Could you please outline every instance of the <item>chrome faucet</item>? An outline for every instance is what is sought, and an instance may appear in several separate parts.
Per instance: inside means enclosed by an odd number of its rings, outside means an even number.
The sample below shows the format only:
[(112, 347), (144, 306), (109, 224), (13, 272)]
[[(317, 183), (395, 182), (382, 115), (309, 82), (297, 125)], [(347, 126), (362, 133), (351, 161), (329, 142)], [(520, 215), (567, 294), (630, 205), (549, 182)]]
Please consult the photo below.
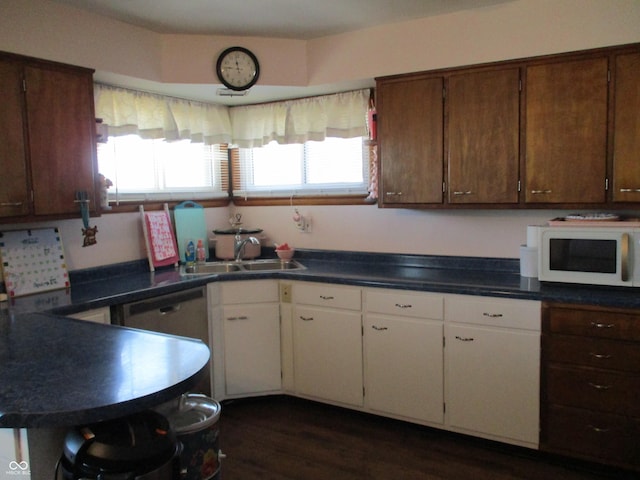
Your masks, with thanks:
[(246, 238), (242, 239), (240, 234), (235, 234), (234, 245), (234, 257), (237, 262), (241, 261), (245, 246), (248, 242), (257, 245), (261, 243), (256, 237), (250, 236)]

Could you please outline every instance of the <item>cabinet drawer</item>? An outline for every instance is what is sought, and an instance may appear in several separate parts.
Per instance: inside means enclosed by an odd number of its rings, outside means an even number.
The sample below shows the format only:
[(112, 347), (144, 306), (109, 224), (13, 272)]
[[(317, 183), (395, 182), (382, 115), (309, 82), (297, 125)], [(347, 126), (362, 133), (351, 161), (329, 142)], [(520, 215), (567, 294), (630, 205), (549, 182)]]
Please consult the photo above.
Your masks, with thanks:
[(546, 421), (542, 424), (541, 443), (541, 449), (558, 453), (573, 453), (583, 458), (588, 457), (614, 462), (623, 466), (638, 466), (640, 457), (640, 442), (637, 441), (640, 436), (640, 420), (619, 416), (566, 407), (551, 405), (546, 412)]
[(292, 299), (294, 303), (334, 308), (354, 310), (361, 310), (361, 290), (357, 288), (341, 287), (325, 284), (317, 284), (293, 283), (293, 290)]
[(553, 365), (549, 365), (546, 372), (546, 387), (547, 401), (551, 403), (608, 412), (640, 417), (640, 403), (636, 395), (640, 390), (640, 375), (635, 375), (618, 372), (588, 368), (575, 368)]
[(367, 312), (371, 312), (394, 315), (413, 317), (427, 318), (439, 320), (443, 318), (443, 298), (441, 295), (423, 294), (419, 293), (411, 294), (392, 291), (383, 291), (372, 289), (367, 289), (365, 293), (366, 308)]
[(546, 361), (554, 363), (565, 363), (598, 368), (640, 373), (640, 344), (597, 338), (563, 335), (543, 335), (543, 349)]
[(612, 311), (586, 310), (574, 308), (557, 308), (551, 307), (548, 312), (548, 327), (550, 332), (574, 335), (594, 336), (595, 337), (617, 339), (640, 341), (640, 314), (625, 313)]
[(256, 303), (279, 302), (278, 280), (252, 280), (250, 281), (226, 282), (221, 285), (222, 297), (222, 303), (226, 305), (233, 304), (245, 304)]
[(445, 321), (511, 328), (540, 331), (540, 302), (525, 300), (498, 300), (455, 295), (445, 296)]

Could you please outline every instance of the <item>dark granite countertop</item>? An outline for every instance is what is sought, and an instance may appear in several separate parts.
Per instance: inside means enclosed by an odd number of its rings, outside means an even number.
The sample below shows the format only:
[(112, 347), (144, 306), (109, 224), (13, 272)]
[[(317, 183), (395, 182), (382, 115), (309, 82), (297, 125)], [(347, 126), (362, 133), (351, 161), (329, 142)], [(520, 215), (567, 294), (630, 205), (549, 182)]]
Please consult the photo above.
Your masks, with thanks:
[(173, 267), (150, 273), (146, 260), (71, 272), (71, 289), (12, 299), (0, 312), (0, 385), (0, 427), (69, 425), (116, 417), (160, 403), (176, 396), (195, 384), (210, 354), (205, 345), (196, 341), (73, 320), (59, 317), (80, 311), (134, 301), (220, 281), (272, 278), (373, 287), (631, 308), (640, 308), (640, 291), (632, 288), (553, 284), (542, 284), (536, 279), (520, 277), (518, 260), (342, 252), (313, 250), (296, 250), (296, 259), (308, 268), (303, 270), (272, 272), (253, 272), (184, 277)]
[(159, 405), (176, 397), (193, 387), (204, 374), (208, 364), (209, 350), (201, 341), (59, 317), (48, 314), (28, 313), (16, 315), (4, 307), (0, 313), (0, 427), (55, 427), (90, 423), (120, 417)]

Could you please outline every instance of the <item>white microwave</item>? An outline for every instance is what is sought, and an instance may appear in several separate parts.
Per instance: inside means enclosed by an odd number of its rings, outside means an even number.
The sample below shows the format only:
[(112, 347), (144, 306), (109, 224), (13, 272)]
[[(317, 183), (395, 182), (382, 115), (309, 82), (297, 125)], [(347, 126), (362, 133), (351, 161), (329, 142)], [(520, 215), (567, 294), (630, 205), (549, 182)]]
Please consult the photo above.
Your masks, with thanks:
[(608, 227), (569, 227), (554, 226), (540, 228), (538, 236), (538, 277), (540, 281), (633, 287), (640, 287), (640, 228)]

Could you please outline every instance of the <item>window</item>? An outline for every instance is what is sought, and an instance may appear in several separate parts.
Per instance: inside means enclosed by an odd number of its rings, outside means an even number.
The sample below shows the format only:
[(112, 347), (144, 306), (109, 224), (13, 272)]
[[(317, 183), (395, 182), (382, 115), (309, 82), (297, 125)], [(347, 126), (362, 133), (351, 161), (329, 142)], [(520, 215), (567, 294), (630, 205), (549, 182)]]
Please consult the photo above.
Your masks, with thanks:
[(323, 141), (309, 141), (302, 144), (287, 144), (283, 145), (273, 142), (259, 148), (240, 148), (234, 158), (234, 166), (237, 170), (234, 183), (234, 195), (242, 197), (309, 195), (366, 195), (369, 184), (369, 147), (363, 137), (345, 139), (328, 137)]
[(168, 142), (163, 139), (142, 139), (136, 134), (109, 138), (107, 143), (98, 144), (98, 160), (99, 172), (115, 184), (109, 189), (109, 200), (117, 202), (124, 201), (158, 201), (219, 198), (227, 196), (228, 185), (227, 150), (226, 145), (206, 145), (185, 140)]

